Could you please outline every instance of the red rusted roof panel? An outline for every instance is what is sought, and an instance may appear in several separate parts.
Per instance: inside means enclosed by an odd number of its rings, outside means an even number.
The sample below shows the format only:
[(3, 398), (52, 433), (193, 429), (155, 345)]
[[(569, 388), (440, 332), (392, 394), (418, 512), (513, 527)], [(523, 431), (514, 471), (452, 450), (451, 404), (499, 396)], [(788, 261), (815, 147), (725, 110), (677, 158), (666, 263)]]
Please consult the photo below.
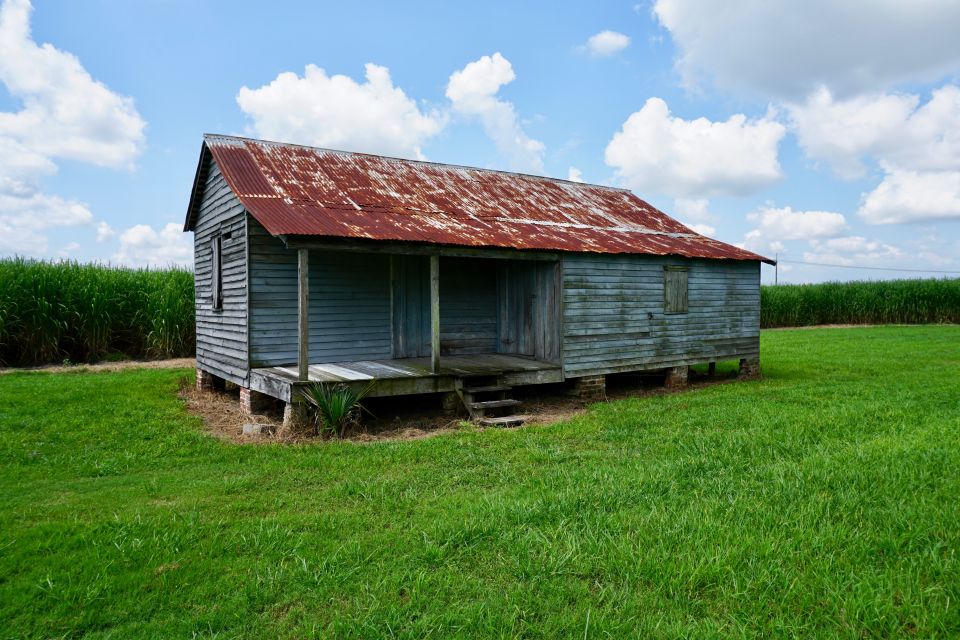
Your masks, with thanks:
[(699, 235), (626, 190), (527, 175), (342, 152), (209, 134), (204, 140), (226, 180), (248, 211), (273, 235), (321, 236), (535, 250), (646, 254), (741, 260), (771, 261), (757, 254)]

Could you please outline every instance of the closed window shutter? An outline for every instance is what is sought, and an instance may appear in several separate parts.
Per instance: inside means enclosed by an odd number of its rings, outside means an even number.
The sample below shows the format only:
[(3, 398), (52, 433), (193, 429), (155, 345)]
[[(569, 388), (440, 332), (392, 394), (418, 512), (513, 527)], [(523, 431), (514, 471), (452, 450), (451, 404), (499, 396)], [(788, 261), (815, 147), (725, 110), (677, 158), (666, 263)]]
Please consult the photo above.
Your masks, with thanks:
[(222, 280), (222, 239), (219, 235), (212, 239), (211, 244), (212, 263), (211, 268), (211, 291), (212, 305), (214, 309), (221, 309), (223, 303)]
[(688, 270), (684, 267), (679, 267), (667, 266), (664, 271), (664, 309), (666, 313), (686, 313), (688, 310)]

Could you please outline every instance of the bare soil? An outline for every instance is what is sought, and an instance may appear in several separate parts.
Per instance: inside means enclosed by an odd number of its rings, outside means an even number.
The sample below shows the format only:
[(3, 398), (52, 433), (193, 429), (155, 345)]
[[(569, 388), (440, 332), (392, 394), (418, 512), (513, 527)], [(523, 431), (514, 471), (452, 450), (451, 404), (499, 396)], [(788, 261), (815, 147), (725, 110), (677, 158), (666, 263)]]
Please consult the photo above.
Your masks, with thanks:
[[(897, 325), (858, 324), (825, 324), (823, 325), (808, 325), (792, 327), (774, 327), (764, 328), (763, 331), (805, 330), (828, 329), (838, 329), (861, 328), (865, 328), (881, 326), (899, 326)], [(898, 325), (902, 327), (907, 325)]]
[(163, 368), (195, 368), (195, 362), (194, 358), (180, 358), (176, 359), (152, 360), (128, 360), (112, 362), (104, 362), (92, 364), (49, 365), (21, 368), (0, 368), (0, 375), (17, 372), (32, 371), (55, 373), (72, 372), (94, 372), (119, 371), (136, 368), (158, 369)]

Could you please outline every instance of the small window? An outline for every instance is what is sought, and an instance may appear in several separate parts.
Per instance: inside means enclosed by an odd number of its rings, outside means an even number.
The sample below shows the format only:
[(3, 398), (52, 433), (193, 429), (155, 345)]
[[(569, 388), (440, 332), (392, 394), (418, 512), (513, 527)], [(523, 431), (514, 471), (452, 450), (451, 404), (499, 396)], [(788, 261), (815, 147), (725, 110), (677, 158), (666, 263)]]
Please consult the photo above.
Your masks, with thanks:
[(211, 272), (211, 297), (213, 309), (222, 309), (223, 303), (222, 272), (222, 240), (221, 236), (215, 236), (211, 241), (211, 253), (212, 257)]
[(664, 309), (666, 313), (686, 313), (688, 310), (688, 271), (686, 267), (676, 266), (666, 266), (664, 269)]

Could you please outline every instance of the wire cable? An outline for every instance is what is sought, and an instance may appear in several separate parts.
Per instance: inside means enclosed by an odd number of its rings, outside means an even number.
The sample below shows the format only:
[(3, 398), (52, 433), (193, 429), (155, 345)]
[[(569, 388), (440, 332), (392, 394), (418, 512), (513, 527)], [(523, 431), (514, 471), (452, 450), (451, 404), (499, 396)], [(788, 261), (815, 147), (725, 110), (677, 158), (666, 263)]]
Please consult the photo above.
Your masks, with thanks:
[(886, 271), (909, 272), (925, 273), (948, 274), (955, 274), (960, 275), (960, 271), (925, 269), (899, 268), (885, 267), (858, 266), (852, 265), (842, 265), (812, 262), (779, 259), (778, 262), (783, 263), (836, 268)]

